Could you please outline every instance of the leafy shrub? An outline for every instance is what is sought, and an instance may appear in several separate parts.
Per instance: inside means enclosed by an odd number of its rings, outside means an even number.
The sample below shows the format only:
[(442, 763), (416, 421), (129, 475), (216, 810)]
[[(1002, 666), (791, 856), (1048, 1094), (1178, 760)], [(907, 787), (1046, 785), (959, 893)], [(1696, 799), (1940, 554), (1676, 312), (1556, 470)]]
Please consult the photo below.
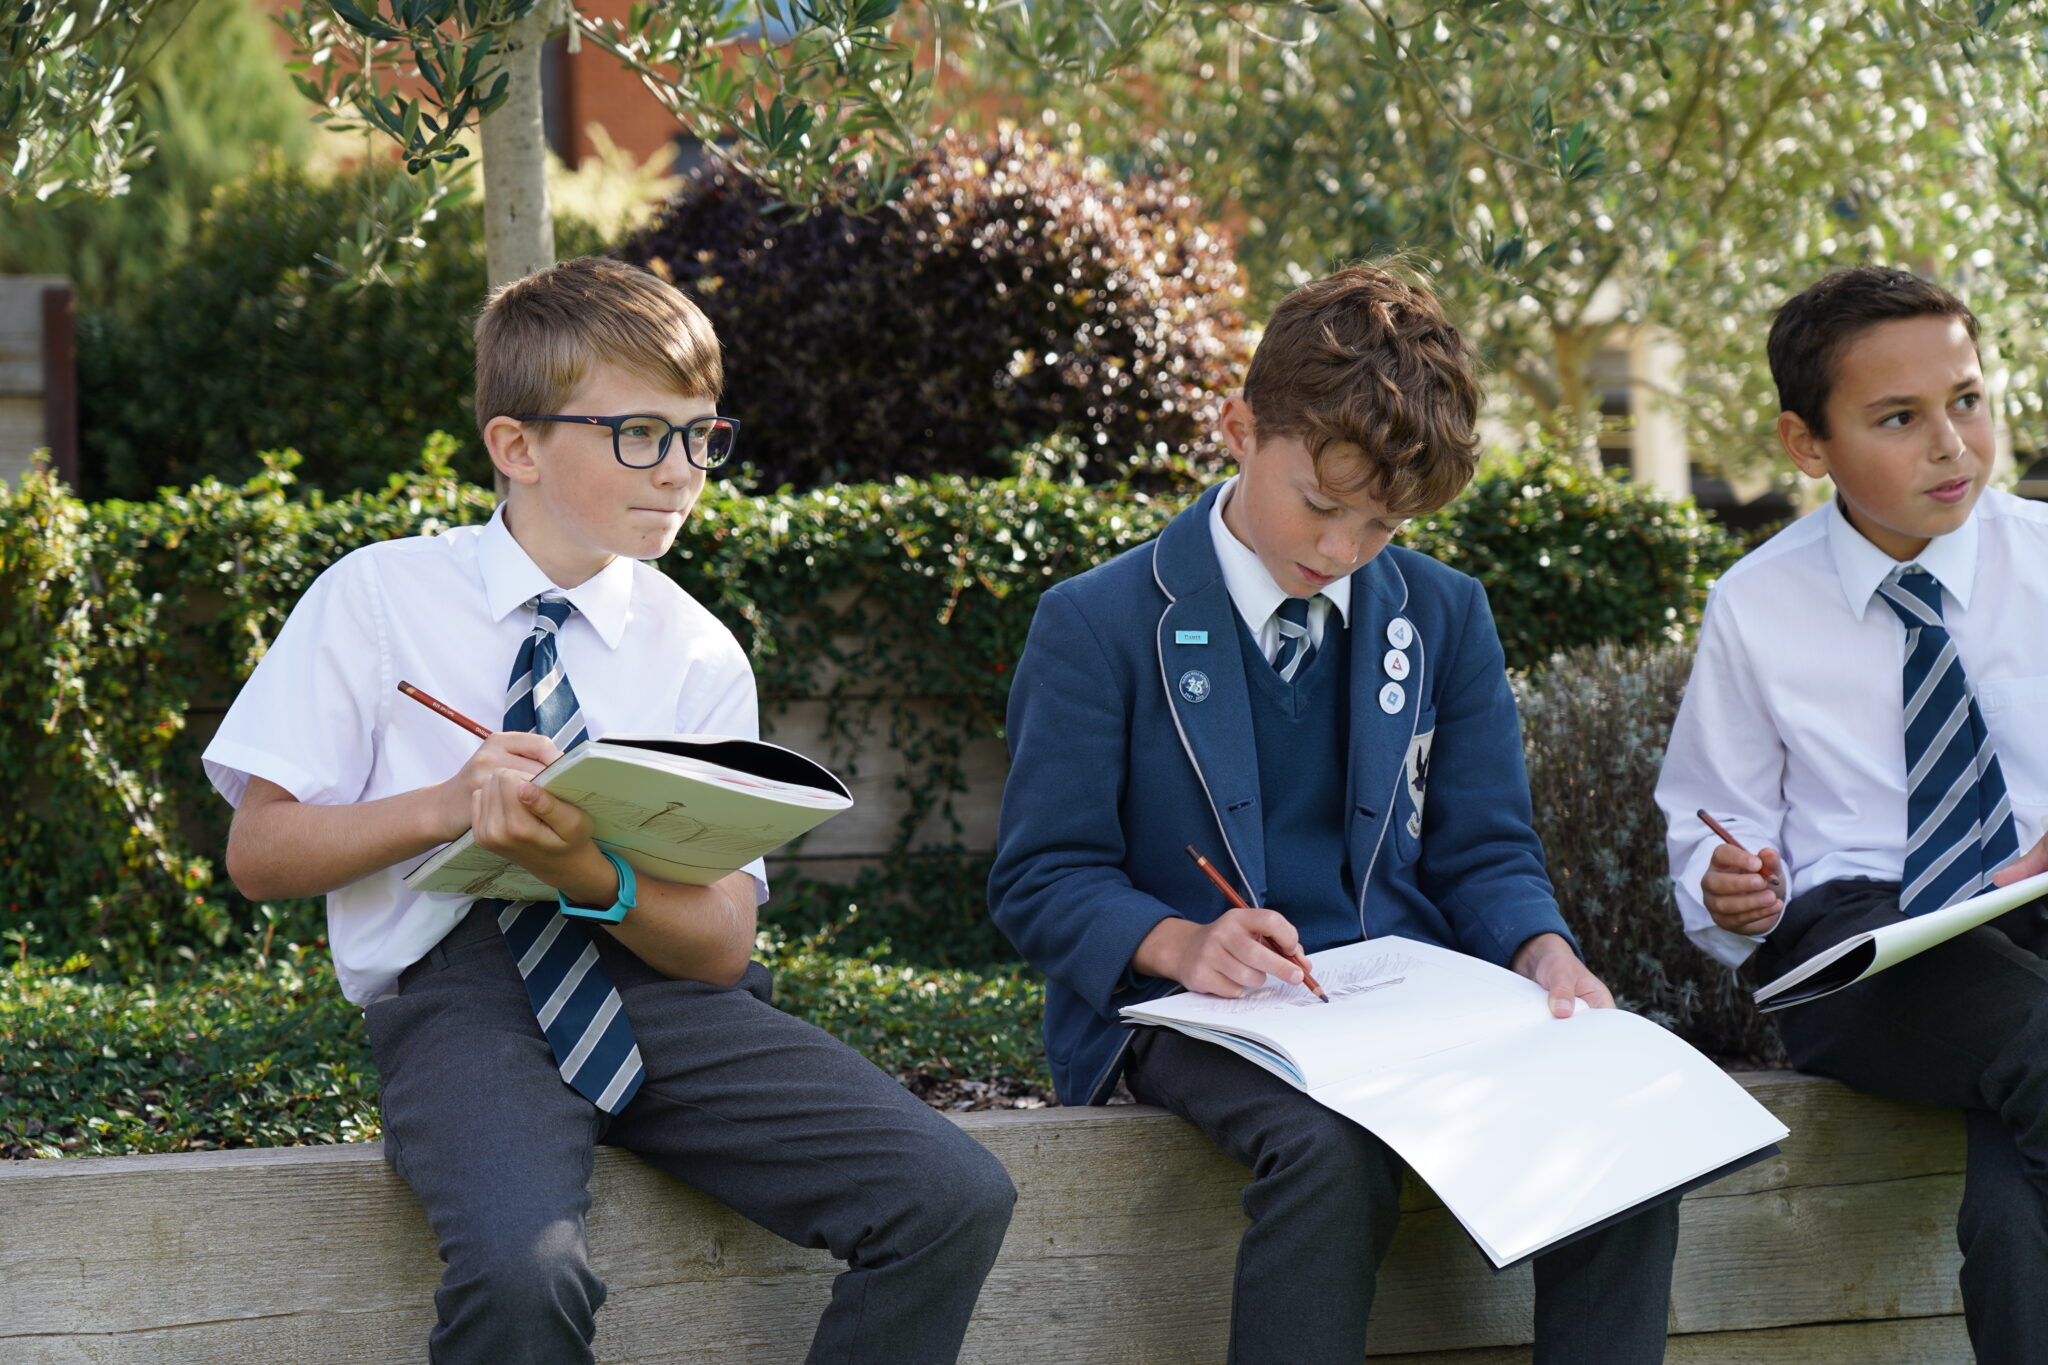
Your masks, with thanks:
[(1670, 730), (1691, 665), (1691, 649), (1663, 643), (1629, 648), (1602, 644), (1555, 657), (1539, 677), (1519, 679), (1517, 689), (1535, 816), (1560, 904), (1590, 964), (1626, 1006), (1664, 1024), (1704, 1051), (1721, 1058), (1781, 1064), (1784, 1056), (1773, 1026), (1757, 1012), (1741, 979), (1684, 937), (1667, 870), (1665, 822), (1654, 800), (1654, 789)]
[[(82, 959), (58, 965), (30, 957), (0, 970), (0, 1159), (329, 1143), (379, 1137), (378, 1080), (360, 1012), (341, 996), (324, 946), (287, 944), (129, 985), (81, 974)], [(764, 931), (754, 954), (775, 973), (777, 1005), (838, 1035), (890, 1073), (913, 1073), (921, 1082), (962, 1079), (1049, 1083), (1037, 1042), (1042, 993), (1037, 977), (1017, 964), (979, 972), (847, 959), (831, 928), (796, 940)]]
[(1222, 236), (1196, 218), (1194, 203), (1177, 178), (1119, 183), (1103, 168), (1009, 130), (983, 148), (952, 135), (914, 169), (899, 199), (869, 218), (829, 209), (798, 222), (777, 214), (763, 188), (730, 172), (716, 173), (672, 202), (655, 225), (618, 248), (621, 258), (661, 270), (691, 291), (712, 318), (726, 351), (727, 408), (748, 425), (745, 449), (764, 487), (951, 473), (988, 476), (1011, 472), (1005, 456), (1020, 443), (1063, 431), (1082, 438), (1058, 473), (1100, 479), (1203, 450), (1201, 443), (1248, 357), (1237, 267)]
[(360, 1012), (340, 995), (325, 948), (292, 946), (275, 956), (191, 969), (167, 980), (128, 986), (82, 977), (26, 959), (0, 972), (0, 1157), (88, 1155), (353, 1141), (377, 1136), (377, 1083)]
[(1564, 454), (1538, 447), (1523, 455), (1490, 464), (1452, 507), (1413, 524), (1403, 533), (1403, 542), (1478, 578), (1486, 585), (1510, 668), (1537, 668), (1557, 652), (1600, 640), (1625, 643), (1690, 639), (1697, 628), (1707, 586), (1742, 554), (1742, 546), (1687, 499), (1674, 502), (1646, 486), (1588, 470)]
[[(11, 697), (16, 724), (0, 729), (0, 784), (24, 797), (0, 810), (0, 942), (50, 957), (86, 950), (128, 970), (226, 944), (251, 913), (215, 876), (227, 811), (206, 786), (188, 719), (223, 709), (310, 579), (351, 547), (485, 518), (490, 494), (453, 476), (444, 437), (411, 475), (343, 497), (295, 497), (282, 464), (237, 488), (212, 480), (148, 503), (83, 505), (46, 477), (30, 476), (0, 500), (0, 695)], [(1001, 943), (979, 919), (975, 859), (908, 858), (912, 830), (948, 816), (965, 786), (961, 758), (969, 738), (1000, 736), (1010, 677), (1040, 592), (1156, 533), (1187, 499), (1024, 478), (978, 483), (944, 477), (751, 498), (715, 489), (663, 568), (730, 624), (752, 656), (767, 706), (792, 698), (863, 699), (881, 692), (889, 742), (904, 759), (906, 805), (896, 859), (853, 885), (806, 890), (774, 913), (782, 930), (808, 935), (861, 905), (855, 940), (893, 939), (933, 964), (974, 967), (1003, 959)], [(1486, 577), (1522, 571), (1544, 552), (1569, 564), (1606, 564), (1557, 603), (1574, 617), (1532, 623), (1523, 585), (1511, 577), (1489, 581), (1514, 667), (1536, 664), (1535, 642), (1663, 638), (1696, 618), (1706, 559), (1723, 545), (1687, 512), (1555, 472), (1489, 474), (1466, 502), (1415, 530), (1414, 542)], [(1517, 529), (1503, 536), (1471, 522), (1500, 508), (1502, 487)], [(831, 708), (838, 739), (868, 710)], [(318, 934), (309, 911), (292, 910), (289, 936)], [(1500, 552), (1492, 563), (1459, 558), (1471, 544)], [(1028, 464), (1057, 459), (1058, 448), (1028, 453)]]
[[(486, 290), (481, 208), (472, 202), (444, 213), (401, 278), (355, 290), (317, 265), (376, 203), (392, 168), (374, 166), (324, 183), (289, 165), (274, 164), (219, 193), (188, 248), (159, 262), (156, 285), (110, 307), (83, 310), (77, 336), (83, 492), (96, 497), (147, 498), (159, 488), (218, 477), (236, 483), (258, 472), (258, 451), (294, 448), (304, 457), (298, 473), (306, 485), (331, 491), (380, 484), (389, 474), (411, 468), (426, 436), (439, 429), (465, 432), (455, 463), (470, 480), (489, 480), (488, 459), (469, 432), (473, 363), (472, 322)], [(601, 250), (596, 234), (567, 219), (558, 225), (558, 246), (565, 256)]]

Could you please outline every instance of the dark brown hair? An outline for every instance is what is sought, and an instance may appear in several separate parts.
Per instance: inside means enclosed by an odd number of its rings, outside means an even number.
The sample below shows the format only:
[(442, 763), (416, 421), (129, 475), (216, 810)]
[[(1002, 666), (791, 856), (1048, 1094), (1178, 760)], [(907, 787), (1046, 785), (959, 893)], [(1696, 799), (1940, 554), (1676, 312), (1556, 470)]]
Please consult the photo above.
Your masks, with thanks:
[[(1260, 439), (1299, 438), (1315, 460), (1319, 479), (1338, 493), (1368, 488), (1390, 511), (1408, 516), (1445, 506), (1469, 481), (1477, 464), (1476, 419), (1480, 395), (1471, 349), (1427, 290), (1377, 266), (1359, 264), (1296, 289), (1277, 307), (1251, 362), (1243, 389)], [(1355, 474), (1334, 476), (1324, 466), (1324, 453), (1335, 443), (1350, 443), (1364, 455)]]
[(610, 259), (588, 257), (565, 261), (498, 288), (491, 294), (477, 321), (475, 415), (480, 431), (496, 417), (522, 413), (557, 412), (596, 363), (617, 364), (647, 381), (686, 397), (716, 400), (724, 386), (720, 350), (713, 328), (698, 307), (677, 287), (644, 270)]
[(1826, 403), (1836, 380), (1838, 361), (1849, 343), (1868, 329), (1885, 322), (1928, 316), (1954, 317), (1962, 321), (1974, 346), (1978, 338), (1978, 320), (1963, 303), (1947, 291), (1908, 272), (1877, 266), (1860, 266), (1830, 274), (1784, 303), (1776, 313), (1768, 338), (1767, 353), (1781, 408), (1800, 417), (1816, 437), (1827, 438)]

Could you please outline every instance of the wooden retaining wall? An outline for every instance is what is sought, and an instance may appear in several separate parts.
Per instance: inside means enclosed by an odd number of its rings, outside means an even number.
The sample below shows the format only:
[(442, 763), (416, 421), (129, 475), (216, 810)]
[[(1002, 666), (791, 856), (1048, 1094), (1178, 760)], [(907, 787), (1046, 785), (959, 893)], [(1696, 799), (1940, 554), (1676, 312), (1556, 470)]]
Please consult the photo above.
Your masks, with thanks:
[[(422, 1360), (439, 1266), (422, 1214), (374, 1144), (0, 1164), (0, 1360), (19, 1365), (303, 1365)], [(1686, 1198), (1672, 1310), (1670, 1360), (1685, 1365), (1844, 1361), (1930, 1364), (1970, 1360), (1959, 1314), (1953, 1227), (1964, 1157), (1956, 1115), (1874, 1100), (1830, 1083), (1774, 1071), (1739, 1078), (1793, 1130), (1780, 1156)], [(1006, 1162), (1022, 1193), (1015, 1220), (979, 1307), (964, 1360), (982, 1365), (1188, 1365), (1221, 1361), (1243, 1173), (1176, 1118), (1139, 1108), (973, 1113), (956, 1120)], [(825, 1254), (792, 1247), (622, 1153), (604, 1150), (596, 1167), (589, 1227), (595, 1266), (612, 1293), (600, 1317), (599, 1359), (610, 1362), (748, 1365), (799, 1361), (835, 1266)], [(1373, 1354), (1413, 1365), (1489, 1365), (1527, 1359), (1532, 1297), (1527, 1269), (1495, 1275), (1427, 1191), (1410, 1185), (1407, 1216), (1381, 1277)]]

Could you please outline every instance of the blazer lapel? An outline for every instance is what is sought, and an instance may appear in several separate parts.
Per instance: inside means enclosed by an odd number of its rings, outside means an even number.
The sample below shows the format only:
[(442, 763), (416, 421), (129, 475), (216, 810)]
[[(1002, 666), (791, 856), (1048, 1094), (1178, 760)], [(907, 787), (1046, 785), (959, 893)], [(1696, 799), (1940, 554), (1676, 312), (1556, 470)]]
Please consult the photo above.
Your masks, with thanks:
[(1352, 838), (1350, 853), (1362, 895), (1377, 851), (1394, 817), (1395, 795), (1422, 706), (1426, 668), (1426, 644), (1417, 632), (1403, 651), (1409, 659), (1409, 676), (1400, 682), (1400, 706), (1390, 712), (1382, 702), (1382, 693), (1393, 680), (1388, 674), (1389, 627), (1398, 617), (1414, 628), (1414, 620), (1406, 614), (1407, 582), (1390, 556), (1383, 553), (1352, 575), (1351, 674), (1347, 799), (1351, 812), (1370, 812), (1371, 819), (1346, 819)]
[[(1208, 523), (1216, 491), (1214, 487), (1166, 528), (1154, 548), (1154, 574), (1169, 603), (1155, 626), (1160, 685), (1187, 754), (1229, 847), (1221, 851), (1235, 866), (1243, 894), (1256, 903), (1264, 895), (1266, 879), (1258, 771), (1250, 702), (1238, 636), (1238, 615), (1216, 561)], [(1198, 830), (1190, 830), (1189, 839), (1199, 847)]]

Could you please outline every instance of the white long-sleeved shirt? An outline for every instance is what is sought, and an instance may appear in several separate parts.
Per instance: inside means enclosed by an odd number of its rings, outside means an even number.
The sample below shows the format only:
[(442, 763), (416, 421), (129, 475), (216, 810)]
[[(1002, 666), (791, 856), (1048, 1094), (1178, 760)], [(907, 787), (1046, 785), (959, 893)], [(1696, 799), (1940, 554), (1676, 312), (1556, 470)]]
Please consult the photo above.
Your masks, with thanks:
[[(1776, 848), (1788, 867), (1787, 898), (1847, 876), (1899, 880), (1908, 836), (1903, 720), (1904, 626), (1875, 590), (1898, 563), (1855, 531), (1833, 502), (1784, 530), (1733, 567), (1710, 592), (1693, 671), (1675, 724), (1655, 795), (1667, 821), (1671, 876), (1688, 937), (1720, 960), (1738, 966), (1762, 940), (1716, 927), (1702, 900), (1700, 883), (1718, 840), (1697, 817), (1703, 807), (1749, 849)], [(1962, 528), (1932, 541), (1915, 561), (1942, 583), (1945, 622), (1993, 741), (2011, 797), (2021, 851), (2033, 846), (2048, 817), (2048, 506), (1988, 490)]]

